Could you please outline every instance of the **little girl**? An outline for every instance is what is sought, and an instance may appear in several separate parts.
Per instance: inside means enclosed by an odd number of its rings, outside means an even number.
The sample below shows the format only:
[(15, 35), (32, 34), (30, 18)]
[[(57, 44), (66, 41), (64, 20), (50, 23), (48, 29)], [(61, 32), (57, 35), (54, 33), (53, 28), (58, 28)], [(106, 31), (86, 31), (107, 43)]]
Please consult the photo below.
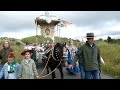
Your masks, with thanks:
[(25, 56), (25, 58), (21, 61), (19, 75), (19, 79), (35, 79), (35, 75), (38, 79), (39, 78), (38, 74), (35, 63), (33, 59), (31, 59), (31, 51), (29, 50), (25, 50), (20, 54)]
[(8, 57), (8, 62), (5, 63), (0, 73), (0, 78), (1, 80), (4, 75), (4, 79), (18, 79), (19, 67), (19, 63), (16, 62), (14, 52), (10, 52), (9, 56)]

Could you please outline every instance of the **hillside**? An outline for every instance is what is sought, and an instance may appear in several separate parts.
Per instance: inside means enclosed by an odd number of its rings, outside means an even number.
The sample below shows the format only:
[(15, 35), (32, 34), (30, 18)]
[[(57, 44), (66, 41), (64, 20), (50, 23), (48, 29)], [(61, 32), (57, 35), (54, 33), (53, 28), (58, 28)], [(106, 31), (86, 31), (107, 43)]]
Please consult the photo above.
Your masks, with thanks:
[[(31, 36), (33, 37), (27, 37), (22, 39), (22, 42), (27, 43), (25, 42), (29, 42), (36, 43), (36, 36)], [(37, 37), (38, 39), (38, 43), (44, 43), (44, 41), (49, 40), (50, 42), (53, 41), (49, 38), (44, 38), (44, 37), (40, 35), (40, 36)], [(60, 38), (60, 42), (62, 43), (66, 43), (64, 42), (68, 43), (70, 39), (66, 38)], [(74, 40), (72, 39), (74, 43), (77, 47), (80, 45), (80, 41), (78, 40)], [(55, 37), (55, 43), (58, 42), (58, 37)]]

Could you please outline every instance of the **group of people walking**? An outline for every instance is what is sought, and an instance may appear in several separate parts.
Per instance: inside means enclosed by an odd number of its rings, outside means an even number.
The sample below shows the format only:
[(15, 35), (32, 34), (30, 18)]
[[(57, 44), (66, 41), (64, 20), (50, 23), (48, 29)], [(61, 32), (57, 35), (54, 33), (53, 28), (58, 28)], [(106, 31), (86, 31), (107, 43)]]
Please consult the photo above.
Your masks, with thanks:
[(25, 50), (20, 54), (24, 56), (24, 58), (21, 62), (20, 64), (17, 62), (15, 54), (13, 50), (13, 49), (10, 48), (10, 43), (7, 41), (6, 40), (3, 44), (3, 49), (1, 49), (0, 53), (1, 65), (0, 78), (3, 79), (34, 79), (39, 77), (38, 74), (35, 63), (33, 59), (31, 59), (31, 51), (26, 49), (27, 50)]
[[(31, 59), (31, 50), (25, 50), (20, 54), (24, 56), (24, 57), (20, 64), (17, 62), (15, 53), (14, 52), (12, 48), (11, 50), (10, 43), (7, 41), (6, 40), (3, 44), (3, 49), (0, 50), (1, 67), (0, 76), (1, 79), (32, 79), (39, 78), (35, 63), (33, 59)], [(99, 48), (98, 48), (94, 42), (94, 33), (87, 33), (86, 36), (87, 40), (85, 44), (81, 46), (77, 49), (78, 48), (74, 48), (74, 55), (72, 55), (71, 49), (70, 46), (66, 46), (66, 50), (68, 50), (71, 54), (72, 59), (72, 63), (69, 63), (68, 68), (69, 69), (73, 68), (75, 64), (78, 60), (79, 64), (80, 72), (80, 79), (100, 79), (100, 74), (101, 68), (100, 57), (101, 57)]]

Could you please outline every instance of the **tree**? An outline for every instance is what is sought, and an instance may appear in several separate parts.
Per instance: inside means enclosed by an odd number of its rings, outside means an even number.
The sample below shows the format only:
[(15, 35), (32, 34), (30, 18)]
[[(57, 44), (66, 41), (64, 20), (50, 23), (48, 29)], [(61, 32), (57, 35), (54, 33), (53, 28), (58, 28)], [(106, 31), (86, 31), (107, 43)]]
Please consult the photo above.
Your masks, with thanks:
[(21, 42), (16, 42), (16, 46), (17, 44), (19, 47), (20, 43)]
[(112, 40), (110, 36), (109, 35), (107, 39), (108, 43), (108, 44), (112, 42)]
[(103, 41), (102, 37), (101, 39), (100, 37), (99, 41)]

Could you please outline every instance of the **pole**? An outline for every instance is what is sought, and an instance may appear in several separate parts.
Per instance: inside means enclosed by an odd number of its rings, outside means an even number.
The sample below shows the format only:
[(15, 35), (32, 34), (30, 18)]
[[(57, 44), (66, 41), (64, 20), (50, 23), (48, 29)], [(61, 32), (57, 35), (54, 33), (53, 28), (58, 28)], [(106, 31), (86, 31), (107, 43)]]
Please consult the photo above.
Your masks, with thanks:
[(58, 24), (57, 27), (57, 42), (59, 42), (58, 31)]
[(59, 44), (60, 42), (60, 24), (59, 26)]
[(38, 39), (37, 30), (37, 26), (36, 28), (36, 43), (38, 43)]
[(37, 25), (37, 20), (36, 22), (36, 45), (38, 42), (38, 37), (37, 32), (38, 34)]

